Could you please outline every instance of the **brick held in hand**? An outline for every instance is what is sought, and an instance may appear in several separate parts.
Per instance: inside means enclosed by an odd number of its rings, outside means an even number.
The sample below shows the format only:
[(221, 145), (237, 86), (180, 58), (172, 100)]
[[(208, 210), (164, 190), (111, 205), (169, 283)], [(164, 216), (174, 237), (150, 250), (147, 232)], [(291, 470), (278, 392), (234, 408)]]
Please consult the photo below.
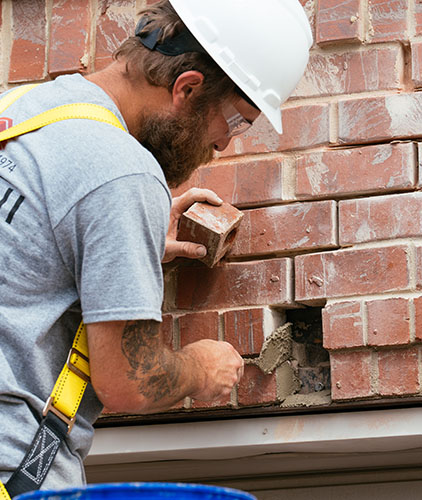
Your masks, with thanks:
[(230, 204), (225, 202), (220, 206), (216, 206), (203, 202), (197, 202), (192, 205), (180, 218), (177, 240), (182, 241), (189, 241), (204, 245), (207, 249), (207, 255), (200, 260), (210, 267), (213, 267), (226, 253), (233, 243), (239, 226), (243, 217), (243, 213)]

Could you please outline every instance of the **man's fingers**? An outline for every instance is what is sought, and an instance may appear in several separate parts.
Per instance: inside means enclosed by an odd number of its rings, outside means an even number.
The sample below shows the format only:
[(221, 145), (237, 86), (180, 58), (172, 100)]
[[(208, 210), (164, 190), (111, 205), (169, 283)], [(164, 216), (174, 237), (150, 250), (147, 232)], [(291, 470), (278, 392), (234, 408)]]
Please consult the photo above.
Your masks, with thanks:
[(173, 209), (177, 209), (180, 214), (189, 208), (193, 203), (198, 202), (207, 202), (211, 204), (219, 206), (223, 202), (216, 193), (210, 190), (206, 189), (192, 188), (180, 196), (173, 199)]
[(205, 246), (196, 244), (194, 243), (173, 240), (166, 245), (166, 253), (162, 263), (169, 262), (177, 257), (183, 257), (192, 259), (196, 259), (201, 258), (206, 256), (207, 250)]

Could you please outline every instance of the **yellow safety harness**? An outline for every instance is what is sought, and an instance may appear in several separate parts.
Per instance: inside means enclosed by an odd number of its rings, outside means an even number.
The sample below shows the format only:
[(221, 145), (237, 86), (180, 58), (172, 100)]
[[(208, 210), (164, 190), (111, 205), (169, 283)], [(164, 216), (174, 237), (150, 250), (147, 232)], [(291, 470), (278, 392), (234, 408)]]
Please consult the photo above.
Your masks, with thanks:
[[(45, 405), (43, 412), (43, 420), (31, 446), (20, 465), (5, 485), (0, 480), (0, 500), (10, 500), (13, 496), (29, 491), (38, 489), (41, 485), (59, 448), (61, 442), (72, 429), (80, 403), (86, 387), (90, 380), (90, 375), (87, 338), (85, 325), (81, 323), (76, 333), (74, 341), (65, 364)], [(99, 105), (87, 103), (73, 103), (56, 107), (0, 132), (0, 142), (5, 141), (36, 130), (53, 123), (69, 119), (89, 119), (107, 123), (126, 131), (117, 117), (109, 110)], [(0, 101), (0, 118), (4, 111), (23, 95), (39, 84), (18, 87), (4, 96)]]

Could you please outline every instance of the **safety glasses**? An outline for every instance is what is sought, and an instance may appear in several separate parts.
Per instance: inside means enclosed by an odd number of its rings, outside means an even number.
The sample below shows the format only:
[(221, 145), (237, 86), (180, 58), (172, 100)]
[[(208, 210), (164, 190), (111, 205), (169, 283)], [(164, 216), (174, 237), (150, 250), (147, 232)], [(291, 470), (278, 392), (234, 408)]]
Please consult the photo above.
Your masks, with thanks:
[(228, 125), (227, 137), (233, 137), (242, 134), (248, 130), (253, 124), (253, 123), (246, 119), (231, 103), (227, 103), (223, 109), (223, 115)]

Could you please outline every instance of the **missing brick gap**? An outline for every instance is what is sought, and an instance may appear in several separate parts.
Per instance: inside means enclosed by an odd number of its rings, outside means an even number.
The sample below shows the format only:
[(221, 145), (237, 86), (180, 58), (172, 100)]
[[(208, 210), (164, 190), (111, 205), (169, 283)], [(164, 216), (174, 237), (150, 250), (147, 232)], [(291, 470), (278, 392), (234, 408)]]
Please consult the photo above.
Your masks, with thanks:
[(266, 339), (258, 357), (245, 359), (245, 363), (255, 365), (267, 375), (276, 371), (278, 399), (283, 407), (305, 407), (329, 405), (331, 401), (330, 364), (328, 351), (324, 349), (322, 338), (322, 326), (321, 307), (307, 307), (302, 309), (286, 311), (286, 323), (275, 329)]

